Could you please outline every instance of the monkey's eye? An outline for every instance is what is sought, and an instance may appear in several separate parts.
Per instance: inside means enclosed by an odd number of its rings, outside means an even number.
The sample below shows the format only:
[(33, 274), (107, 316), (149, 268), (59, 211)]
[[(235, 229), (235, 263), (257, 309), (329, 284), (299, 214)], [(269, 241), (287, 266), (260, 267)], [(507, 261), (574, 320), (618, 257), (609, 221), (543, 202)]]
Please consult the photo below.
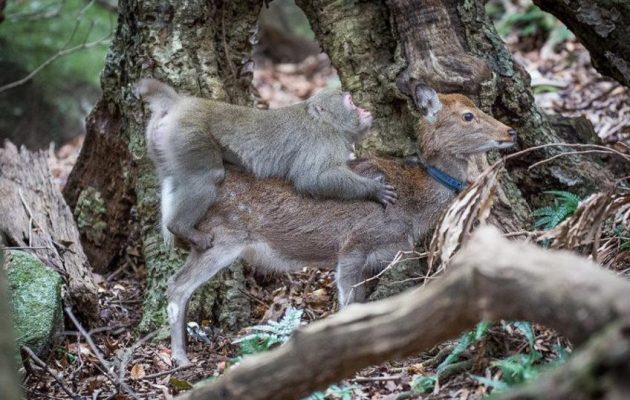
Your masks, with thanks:
[(474, 118), (474, 114), (470, 112), (467, 112), (463, 114), (463, 119), (468, 122), (472, 121)]

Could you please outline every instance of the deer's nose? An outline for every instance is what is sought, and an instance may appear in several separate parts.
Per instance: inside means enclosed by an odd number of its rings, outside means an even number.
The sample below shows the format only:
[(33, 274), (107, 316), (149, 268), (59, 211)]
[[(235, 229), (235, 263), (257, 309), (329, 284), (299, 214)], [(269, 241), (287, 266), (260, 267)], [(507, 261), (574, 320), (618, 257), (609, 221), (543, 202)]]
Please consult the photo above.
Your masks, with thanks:
[(509, 128), (508, 133), (513, 140), (516, 140), (517, 136), (517, 131), (514, 129), (510, 129)]

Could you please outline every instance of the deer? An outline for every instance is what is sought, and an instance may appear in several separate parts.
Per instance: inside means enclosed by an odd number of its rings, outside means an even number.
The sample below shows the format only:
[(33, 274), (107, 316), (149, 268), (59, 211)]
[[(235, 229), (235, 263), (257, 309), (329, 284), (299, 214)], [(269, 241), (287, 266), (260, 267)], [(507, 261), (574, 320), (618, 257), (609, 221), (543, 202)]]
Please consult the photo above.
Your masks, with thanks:
[(469, 98), (459, 94), (434, 94), (441, 105), (434, 115), (426, 115), (418, 120), (418, 158), (410, 162), (391, 158), (373, 158), (349, 161), (352, 171), (367, 177), (389, 183), (397, 188), (398, 201), (385, 207), (375, 202), (362, 200), (319, 199), (299, 194), (283, 179), (260, 179), (229, 165), (216, 202), (196, 226), (199, 231), (214, 238), (212, 246), (202, 251), (192, 247), (184, 265), (168, 280), (167, 307), (171, 337), (172, 360), (182, 367), (190, 363), (186, 353), (186, 307), (194, 291), (239, 258), (254, 268), (281, 272), (298, 270), (307, 267), (336, 269), (335, 277), (340, 307), (365, 300), (365, 287), (360, 282), (384, 269), (399, 251), (412, 250), (417, 242), (429, 234), (449, 204), (468, 181), (467, 170), (470, 157), (495, 149), (505, 149), (514, 145), (517, 137), (515, 130), (481, 111)]

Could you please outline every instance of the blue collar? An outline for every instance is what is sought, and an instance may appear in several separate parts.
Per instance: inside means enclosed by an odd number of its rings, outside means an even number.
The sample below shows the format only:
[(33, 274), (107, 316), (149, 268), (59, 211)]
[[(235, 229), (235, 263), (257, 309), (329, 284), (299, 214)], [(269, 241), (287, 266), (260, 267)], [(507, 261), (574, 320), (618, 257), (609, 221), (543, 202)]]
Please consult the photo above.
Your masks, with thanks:
[(442, 185), (456, 193), (461, 192), (466, 186), (463, 182), (455, 178), (438, 168), (425, 163), (419, 159), (415, 158), (412, 160), (406, 160), (406, 162), (414, 165), (418, 165), (422, 166), (429, 175), (436, 181)]

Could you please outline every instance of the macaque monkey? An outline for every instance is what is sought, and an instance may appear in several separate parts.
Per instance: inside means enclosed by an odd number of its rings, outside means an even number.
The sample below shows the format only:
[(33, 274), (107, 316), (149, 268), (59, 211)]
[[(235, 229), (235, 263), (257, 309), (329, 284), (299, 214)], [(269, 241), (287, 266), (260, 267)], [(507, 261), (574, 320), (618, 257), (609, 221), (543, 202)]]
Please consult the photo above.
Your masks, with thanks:
[(493, 149), (511, 147), (515, 142), (517, 134), (514, 130), (481, 111), (465, 95), (439, 95), (440, 108), (434, 115), (435, 122), (424, 121), (418, 126), (419, 146), (423, 163), (408, 163), (398, 160), (376, 158), (351, 162), (352, 171), (373, 179), (383, 178), (396, 186), (399, 198), (395, 204), (384, 208), (374, 202), (358, 200), (348, 201), (315, 199), (298, 195), (290, 185), (278, 179), (259, 180), (230, 166), (216, 201), (198, 225), (201, 234), (215, 237), (213, 246), (205, 251), (192, 250), (185, 264), (169, 281), (167, 295), (173, 359), (180, 365), (188, 363), (185, 348), (185, 314), (188, 301), (195, 290), (237, 259), (244, 259), (251, 267), (279, 271), (299, 270), (306, 266), (325, 268), (335, 267), (339, 302), (342, 306), (365, 299), (365, 288), (361, 281), (383, 269), (399, 251), (412, 250), (415, 243), (430, 232), (455, 195), (456, 189), (439, 178), (447, 175), (453, 181), (466, 182), (469, 157)]
[(146, 132), (149, 154), (157, 169), (161, 184), (162, 231), (167, 245), (172, 243), (173, 235), (199, 251), (211, 247), (212, 237), (198, 230), (195, 225), (217, 199), (218, 189), (225, 176), (224, 161), (236, 165), (254, 174), (258, 178), (280, 177), (290, 181), (298, 192), (320, 198), (331, 198), (347, 200), (366, 199), (377, 201), (385, 206), (393, 204), (397, 197), (394, 188), (382, 181), (358, 175), (346, 165), (353, 147), (365, 134), (372, 124), (372, 114), (354, 104), (348, 92), (322, 92), (301, 103), (280, 109), (262, 110), (179, 94), (171, 87), (154, 79), (143, 79), (136, 84), (135, 92), (150, 104), (151, 116)]

